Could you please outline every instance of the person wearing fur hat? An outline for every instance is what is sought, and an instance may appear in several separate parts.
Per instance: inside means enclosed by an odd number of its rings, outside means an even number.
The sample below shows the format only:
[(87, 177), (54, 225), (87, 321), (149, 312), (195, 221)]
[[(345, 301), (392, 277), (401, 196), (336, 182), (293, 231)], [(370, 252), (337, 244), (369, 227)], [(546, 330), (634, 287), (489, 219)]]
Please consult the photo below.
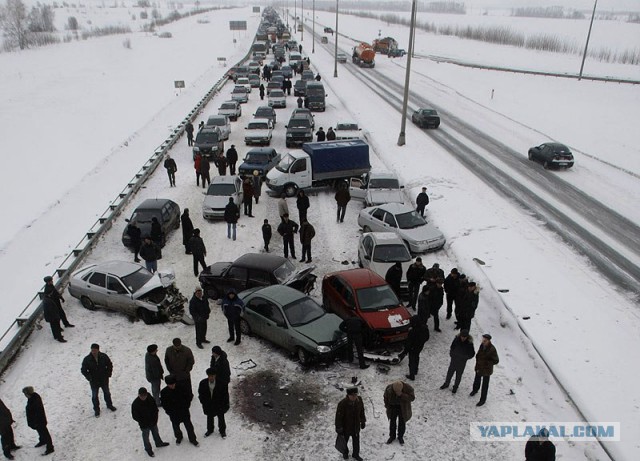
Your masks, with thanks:
[(193, 398), (191, 387), (177, 386), (177, 381), (174, 375), (168, 375), (165, 379), (166, 386), (161, 392), (161, 397), (162, 407), (169, 417), (171, 421), (174, 434), (176, 438), (176, 444), (180, 444), (183, 439), (183, 434), (180, 428), (180, 424), (184, 424), (190, 442), (195, 446), (199, 445), (197, 439), (190, 417), (190, 405)]
[(210, 364), (210, 368), (214, 369), (216, 373), (216, 382), (221, 385), (228, 386), (230, 379), (231, 375), (229, 362), (227, 357), (227, 353), (221, 349), (221, 347), (216, 345), (212, 347), (212, 352)]
[(161, 406), (160, 397), (160, 390), (161, 384), (164, 374), (164, 369), (160, 359), (157, 354), (158, 350), (158, 346), (156, 344), (152, 344), (147, 347), (147, 352), (145, 355), (145, 373), (147, 381), (151, 384), (152, 394), (157, 406)]
[(439, 389), (447, 389), (455, 372), (456, 376), (452, 390), (452, 393), (456, 393), (460, 383), (467, 361), (474, 357), (475, 353), (472, 337), (469, 336), (469, 331), (464, 329), (459, 332), (461, 333), (454, 337), (450, 347), (450, 362), (444, 383)]
[(491, 341), (493, 337), (489, 334), (484, 334), (481, 344), (476, 355), (475, 376), (472, 389), (470, 396), (476, 395), (482, 383), (481, 396), (480, 400), (477, 404), (477, 406), (481, 406), (485, 404), (488, 392), (490, 377), (493, 372), (493, 367), (499, 363), (499, 359), (497, 351)]
[[(360, 454), (360, 430), (365, 428), (366, 424), (366, 417), (362, 398), (358, 394), (358, 387), (348, 388), (346, 397), (339, 402), (336, 412), (335, 421), (335, 427), (339, 438), (344, 436), (343, 445), (341, 451), (344, 459), (348, 459), (349, 455), (347, 442), (352, 438), (352, 458), (358, 461), (362, 461)], [(338, 447), (338, 440), (335, 445)]]
[(229, 409), (229, 396), (227, 386), (219, 382), (214, 368), (210, 368), (206, 370), (207, 378), (200, 381), (198, 389), (198, 396), (207, 420), (207, 430), (204, 437), (210, 436), (214, 431), (214, 417), (218, 418), (219, 431), (222, 438), (226, 438), (226, 429), (225, 414)]
[(386, 443), (391, 444), (396, 438), (396, 430), (398, 442), (402, 445), (404, 444), (404, 436), (407, 422), (411, 419), (412, 415), (411, 404), (415, 399), (414, 388), (408, 384), (401, 381), (396, 381), (386, 387), (383, 398), (387, 416), (390, 422), (389, 437)]

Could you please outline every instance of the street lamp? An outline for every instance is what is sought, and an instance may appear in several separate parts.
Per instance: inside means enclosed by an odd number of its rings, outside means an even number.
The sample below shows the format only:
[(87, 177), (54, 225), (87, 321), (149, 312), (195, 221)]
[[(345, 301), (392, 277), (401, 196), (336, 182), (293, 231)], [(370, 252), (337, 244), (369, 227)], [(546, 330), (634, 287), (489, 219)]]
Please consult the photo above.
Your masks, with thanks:
[(294, 34), (297, 33), (297, 0), (294, 0)]
[(301, 0), (301, 24), (302, 28), (301, 33), (301, 42), (304, 41), (304, 0)]
[(312, 54), (315, 53), (315, 0), (313, 0), (312, 5), (313, 14), (312, 35)]
[(403, 104), (402, 113), (401, 128), (397, 144), (399, 146), (405, 145), (406, 116), (408, 103), (409, 90), (410, 72), (411, 62), (414, 44), (414, 34), (416, 18), (416, 13), (417, 7), (416, 0), (412, 0), (411, 24), (409, 38), (409, 48), (407, 56), (407, 63), (405, 81)]
[(336, 0), (336, 8), (335, 29), (335, 40), (334, 61), (334, 78), (338, 77), (337, 57), (338, 51), (338, 16), (339, 4), (339, 0)]
[(597, 4), (597, 0), (595, 0), (593, 11), (587, 37), (584, 51), (578, 80), (581, 80), (583, 72), (584, 65), (587, 53), (589, 41), (595, 14)]

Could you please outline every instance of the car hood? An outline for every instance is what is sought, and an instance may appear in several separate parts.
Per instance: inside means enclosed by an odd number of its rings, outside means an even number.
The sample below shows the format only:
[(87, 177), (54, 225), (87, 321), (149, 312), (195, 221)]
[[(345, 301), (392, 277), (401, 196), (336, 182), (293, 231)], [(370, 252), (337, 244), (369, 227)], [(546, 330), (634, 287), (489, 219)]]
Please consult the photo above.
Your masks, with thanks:
[(336, 342), (344, 336), (344, 333), (339, 330), (339, 326), (342, 321), (337, 315), (330, 313), (326, 313), (325, 315), (307, 324), (295, 327), (293, 327), (296, 331), (317, 344), (324, 344)]
[(430, 240), (439, 238), (443, 236), (442, 232), (429, 224), (411, 229), (398, 229), (398, 233), (405, 239), (409, 240), (418, 241)]
[(171, 271), (165, 271), (161, 272), (156, 272), (152, 278), (144, 285), (132, 295), (134, 299), (138, 299), (153, 290), (160, 287), (164, 287), (165, 288), (170, 286), (174, 283), (175, 279), (175, 274)]
[(246, 131), (245, 136), (247, 138), (262, 138), (267, 137), (271, 134), (271, 130), (265, 129), (252, 129)]
[(221, 115), (233, 115), (238, 111), (235, 109), (219, 109), (218, 114)]
[(306, 268), (293, 273), (292, 273), (290, 277), (284, 281), (283, 285), (290, 285), (299, 280), (304, 279), (307, 275), (311, 274), (312, 271), (315, 270), (316, 266), (311, 266)]
[(313, 130), (311, 128), (299, 127), (291, 127), (287, 129), (287, 132), (296, 133), (309, 133)]
[(220, 277), (227, 269), (233, 263), (229, 262), (217, 262), (208, 267), (205, 272), (204, 270), (203, 275), (215, 277)]
[(229, 202), (229, 196), (220, 196), (206, 195), (203, 203), (203, 207), (215, 208), (222, 209), (226, 207)]
[(360, 131), (350, 130), (335, 130), (337, 140), (338, 139), (346, 139), (359, 138), (360, 136)]
[(371, 189), (367, 191), (367, 202), (373, 205), (378, 205), (386, 203), (404, 203), (404, 195), (402, 191), (397, 189)]
[(411, 316), (405, 307), (398, 306), (387, 310), (360, 312), (360, 315), (371, 328), (375, 330), (395, 328), (403, 327), (409, 324), (409, 320)]

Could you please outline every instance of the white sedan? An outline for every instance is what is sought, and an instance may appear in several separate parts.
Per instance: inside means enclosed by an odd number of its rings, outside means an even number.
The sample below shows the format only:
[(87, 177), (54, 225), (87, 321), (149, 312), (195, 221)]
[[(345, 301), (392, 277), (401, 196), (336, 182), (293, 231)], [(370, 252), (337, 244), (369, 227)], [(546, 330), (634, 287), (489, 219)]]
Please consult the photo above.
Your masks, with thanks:
[(444, 246), (446, 239), (440, 230), (430, 224), (410, 206), (396, 203), (391, 203), (383, 205), (365, 208), (359, 213), (358, 223), (364, 232), (394, 232), (403, 240), (411, 252), (418, 253), (440, 249)]
[(268, 99), (268, 105), (274, 108), (278, 107), (279, 108), (286, 108), (286, 97), (283, 91), (278, 89), (274, 89), (269, 92)]
[(361, 133), (362, 129), (354, 122), (341, 122), (337, 124), (335, 130), (336, 140), (355, 139), (362, 139)]
[(270, 145), (272, 137), (273, 125), (271, 119), (262, 118), (264, 119), (256, 118), (249, 122), (248, 126), (244, 129), (246, 130), (245, 137), (245, 144), (248, 145), (254, 144), (261, 145)]
[(394, 232), (364, 232), (360, 238), (358, 248), (358, 266), (371, 270), (384, 278), (389, 268), (397, 262), (402, 263), (402, 269), (401, 290), (407, 290), (407, 285), (406, 274), (408, 269), (412, 262), (410, 253), (403, 241)]

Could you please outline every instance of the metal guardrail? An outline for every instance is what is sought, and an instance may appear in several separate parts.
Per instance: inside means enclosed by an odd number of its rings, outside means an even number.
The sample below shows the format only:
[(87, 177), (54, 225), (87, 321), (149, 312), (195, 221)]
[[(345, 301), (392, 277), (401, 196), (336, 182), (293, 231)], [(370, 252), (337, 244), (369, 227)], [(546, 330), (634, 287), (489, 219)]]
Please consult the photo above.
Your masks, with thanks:
[[(66, 257), (52, 275), (56, 279), (55, 287), (59, 290), (67, 285), (71, 273), (80, 266), (89, 254), (101, 236), (111, 228), (113, 222), (134, 197), (160, 164), (165, 154), (169, 151), (182, 135), (187, 122), (195, 120), (198, 115), (215, 95), (220, 91), (228, 79), (228, 71), (222, 78), (218, 80), (197, 104), (162, 143), (156, 148), (151, 156), (131, 179)], [(44, 293), (41, 289), (32, 299), (0, 337), (0, 374), (4, 372), (14, 359), (22, 346), (33, 330), (43, 311), (42, 300)], [(251, 45), (247, 54), (235, 64), (239, 65), (248, 60), (251, 55)]]

